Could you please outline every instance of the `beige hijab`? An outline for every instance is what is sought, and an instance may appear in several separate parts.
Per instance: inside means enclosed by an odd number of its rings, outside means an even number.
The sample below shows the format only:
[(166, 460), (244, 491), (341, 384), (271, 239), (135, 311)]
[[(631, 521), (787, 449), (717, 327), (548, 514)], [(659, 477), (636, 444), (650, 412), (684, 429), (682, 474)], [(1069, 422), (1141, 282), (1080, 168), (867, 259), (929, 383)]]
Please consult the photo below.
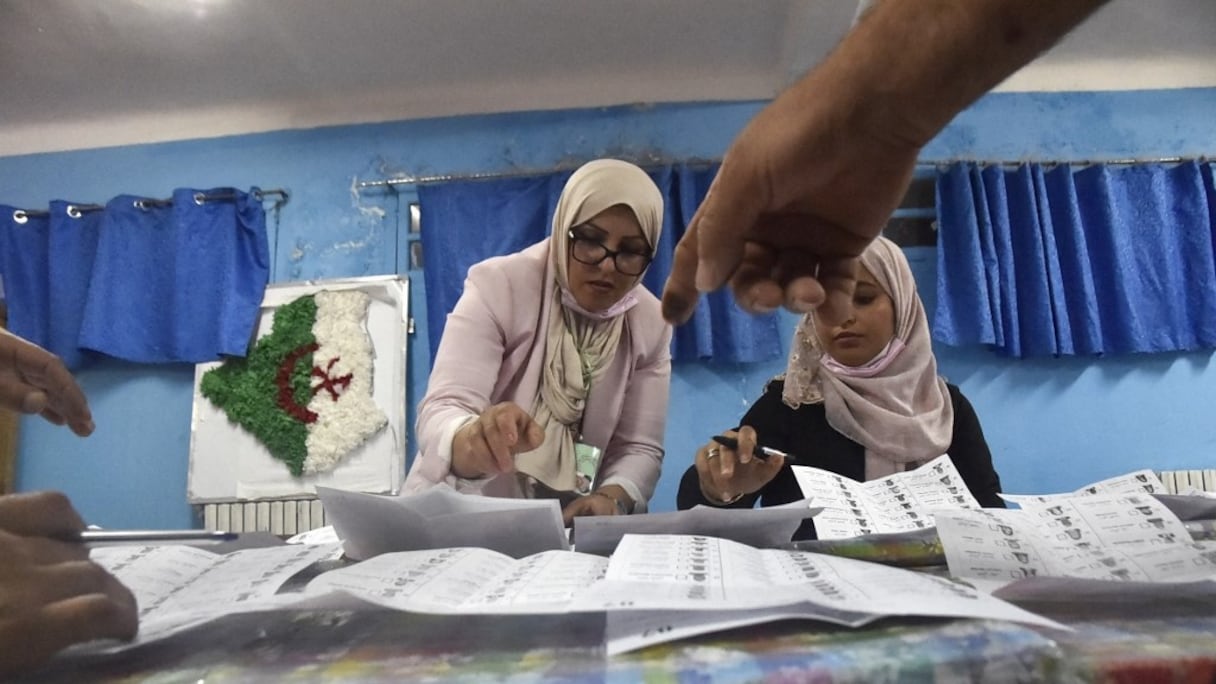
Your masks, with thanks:
[(885, 353), (862, 369), (841, 369), (820, 347), (813, 315), (805, 315), (795, 332), (782, 399), (790, 407), (823, 402), (830, 426), (866, 448), (865, 479), (870, 480), (912, 468), (945, 453), (953, 440), (953, 408), (944, 379), (938, 376), (926, 317), (907, 259), (897, 245), (880, 236), (859, 259), (893, 301), (896, 317), (894, 338)]
[(605, 312), (587, 312), (578, 307), (569, 293), (568, 275), (569, 255), (569, 229), (592, 218), (612, 206), (622, 204), (632, 209), (651, 248), (657, 246), (663, 224), (663, 199), (655, 183), (638, 167), (622, 161), (604, 159), (586, 163), (571, 176), (562, 192), (553, 218), (544, 295), (550, 302), (545, 341), (542, 378), (532, 415), (545, 432), (545, 440), (539, 448), (516, 456), (517, 471), (556, 491), (570, 491), (576, 489), (576, 463), (574, 447), (589, 391), (615, 357), (624, 325), (624, 313), (637, 301), (631, 292)]

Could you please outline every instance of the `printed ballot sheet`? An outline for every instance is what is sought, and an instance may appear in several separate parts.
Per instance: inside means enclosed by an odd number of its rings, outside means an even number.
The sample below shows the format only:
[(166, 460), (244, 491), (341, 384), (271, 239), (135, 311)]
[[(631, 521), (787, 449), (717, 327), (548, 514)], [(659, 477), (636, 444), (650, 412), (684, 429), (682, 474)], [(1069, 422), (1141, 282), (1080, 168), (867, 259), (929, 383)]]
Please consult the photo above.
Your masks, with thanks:
[(1058, 627), (1055, 623), (943, 578), (856, 560), (797, 551), (753, 548), (733, 542), (709, 537), (666, 535), (626, 535), (611, 558), (603, 581), (574, 599), (574, 608), (583, 610), (718, 611), (724, 619), (731, 619), (730, 611), (776, 608), (774, 615), (785, 615), (788, 609), (829, 609), (835, 621), (859, 619), (859, 614), (981, 617)]
[(311, 564), (336, 557), (338, 545), (290, 545), (240, 551), (221, 556), (189, 546), (115, 547), (95, 550), (95, 559), (133, 589), (141, 605), (141, 631), (136, 644), (97, 643), (83, 650), (88, 652), (120, 650), (168, 636), (224, 615), (244, 611), (299, 608), (346, 608), (369, 604), (410, 611), (446, 614), (529, 614), (608, 611), (608, 649), (615, 653), (686, 636), (785, 618), (811, 619), (857, 627), (879, 617), (903, 615), (991, 618), (1055, 627), (1059, 625), (963, 585), (939, 577), (854, 560), (781, 549), (760, 549), (718, 538), (689, 535), (626, 535), (611, 558), (569, 551), (545, 551), (520, 559), (483, 548), (444, 548), (385, 554), (315, 576), (302, 591), (279, 593), (286, 581)]
[(1151, 495), (1142, 492), (1129, 494), (1093, 494), (1063, 498), (1054, 497), (1041, 501), (1023, 498), (1021, 510), (937, 511), (937, 527), (951, 574), (989, 592), (1021, 578), (1043, 576), (1146, 582), (1184, 582), (1216, 578), (1213, 554), (1193, 542), (1183, 523), (1165, 505)]
[(568, 551), (550, 551), (519, 559), (482, 548), (452, 548), (384, 554), (349, 567), (330, 571), (313, 579), (306, 588), (307, 595), (341, 591), (367, 602), (400, 610), (434, 613), (536, 613), (567, 612), (573, 597), (602, 578), (608, 563), (607, 558)]
[(1166, 490), (1163, 484), (1153, 471), (1145, 469), (1110, 478), (1089, 484), (1072, 492), (1043, 495), (1023, 495), (1001, 494), (1000, 496), (1007, 501), (1021, 505), (1025, 502), (1036, 502), (1043, 503), (1089, 495), (1102, 494), (1165, 494)]
[(934, 527), (934, 520), (929, 511), (933, 509), (965, 508), (978, 509), (979, 505), (948, 456), (943, 455), (913, 470), (862, 483), (825, 470), (803, 466), (791, 466), (804, 497), (811, 499), (811, 506), (824, 508), (814, 519), (818, 539), (838, 539), (878, 533), (894, 533)]
[(482, 548), (441, 549), (387, 554), (318, 576), (309, 583), (305, 595), (326, 596), (338, 592), (368, 603), (401, 610), (446, 614), (527, 614), (607, 611), (606, 647), (613, 654), (698, 634), (783, 619), (812, 619), (856, 628), (882, 616), (903, 615), (994, 618), (1054, 627), (1059, 625), (968, 587), (928, 575), (852, 560), (786, 550), (761, 550), (718, 538), (687, 535), (625, 535), (611, 559), (568, 551), (550, 551), (517, 560)]
[(107, 569), (132, 591), (139, 606), (140, 632), (134, 643), (116, 645), (112, 642), (89, 646), (91, 650), (121, 650), (160, 639), (223, 615), (276, 607), (289, 600), (275, 594), (289, 578), (315, 562), (336, 556), (340, 547), (336, 544), (324, 545), (287, 545), (243, 550), (221, 555), (199, 548), (181, 545), (101, 547), (91, 550), (90, 559)]

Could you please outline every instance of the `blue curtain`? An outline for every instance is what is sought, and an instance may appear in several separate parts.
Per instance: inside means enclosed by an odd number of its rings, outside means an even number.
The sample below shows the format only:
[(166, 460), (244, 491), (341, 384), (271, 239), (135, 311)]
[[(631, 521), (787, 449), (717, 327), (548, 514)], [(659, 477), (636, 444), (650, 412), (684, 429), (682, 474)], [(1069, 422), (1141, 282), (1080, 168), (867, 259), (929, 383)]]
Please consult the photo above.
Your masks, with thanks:
[[(440, 341), (446, 317), (459, 299), (468, 267), (489, 257), (512, 253), (547, 237), (558, 198), (570, 173), (566, 172), (529, 178), (454, 182), (419, 187), (422, 240), (428, 266), (425, 270), (429, 331), (432, 359)], [(674, 330), (672, 349), (675, 361), (755, 362), (774, 359), (782, 353), (776, 315), (752, 316), (738, 309), (728, 291), (704, 295), (691, 322)], [(674, 248), (708, 189), (717, 168), (682, 166), (658, 168), (649, 172), (665, 197), (665, 224), (653, 264), (643, 278), (643, 285), (658, 296), (670, 270)]]
[(1213, 250), (1213, 228), (1216, 224), (1216, 192), (1211, 165), (1191, 162), (1177, 164), (1093, 165), (1082, 168), (1028, 164), (1013, 168), (958, 163), (943, 170), (936, 181), (939, 230), (937, 304), (933, 327), (936, 339), (953, 345), (986, 344), (1012, 357), (1174, 351), (1216, 348), (1216, 257)]
[(244, 355), (252, 337), (269, 272), (269, 254), (264, 211), (256, 195), (222, 188), (209, 190), (177, 189), (171, 202), (145, 202), (137, 196), (118, 196), (103, 206), (79, 210), (66, 202), (53, 201), (44, 217), (40, 211), (19, 223), (13, 207), (0, 208), (6, 225), (0, 227), (0, 267), (13, 331), (61, 355), (70, 368), (78, 368), (97, 353), (143, 363), (212, 361), (223, 355)]
[(1, 218), (4, 224), (0, 231), (0, 273), (2, 277), (8, 317), (8, 327), (14, 333), (29, 340), (40, 342), (43, 346), (63, 355), (50, 341), (50, 292), (47, 268), (49, 249), (50, 215), (27, 216), (24, 210), (9, 206), (0, 206)]

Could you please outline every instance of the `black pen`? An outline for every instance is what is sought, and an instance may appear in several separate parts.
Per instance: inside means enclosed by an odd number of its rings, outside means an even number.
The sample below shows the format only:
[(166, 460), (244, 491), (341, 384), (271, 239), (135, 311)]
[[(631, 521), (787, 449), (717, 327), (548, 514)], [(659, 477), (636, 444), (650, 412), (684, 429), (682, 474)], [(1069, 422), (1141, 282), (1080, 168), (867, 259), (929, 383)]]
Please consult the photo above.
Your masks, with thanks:
[(239, 535), (235, 532), (191, 529), (187, 530), (98, 530), (90, 529), (64, 537), (63, 541), (84, 543), (119, 542), (125, 543), (191, 541), (229, 541), (237, 539)]
[[(782, 451), (768, 447), (757, 445), (754, 454), (758, 459), (763, 460), (770, 456), (776, 457), (789, 458), (788, 454)], [(716, 435), (711, 438), (719, 444), (736, 451), (738, 450), (738, 442), (736, 438), (720, 435)]]

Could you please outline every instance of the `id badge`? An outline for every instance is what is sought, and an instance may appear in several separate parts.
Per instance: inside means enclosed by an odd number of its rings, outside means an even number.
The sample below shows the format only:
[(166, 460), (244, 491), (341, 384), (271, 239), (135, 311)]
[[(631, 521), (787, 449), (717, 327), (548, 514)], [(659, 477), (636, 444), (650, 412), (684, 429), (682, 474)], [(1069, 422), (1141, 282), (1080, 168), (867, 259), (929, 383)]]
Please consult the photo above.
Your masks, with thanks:
[(601, 449), (593, 445), (581, 442), (575, 442), (576, 468), (576, 490), (581, 494), (589, 494), (595, 485), (594, 481), (598, 470), (602, 453)]

